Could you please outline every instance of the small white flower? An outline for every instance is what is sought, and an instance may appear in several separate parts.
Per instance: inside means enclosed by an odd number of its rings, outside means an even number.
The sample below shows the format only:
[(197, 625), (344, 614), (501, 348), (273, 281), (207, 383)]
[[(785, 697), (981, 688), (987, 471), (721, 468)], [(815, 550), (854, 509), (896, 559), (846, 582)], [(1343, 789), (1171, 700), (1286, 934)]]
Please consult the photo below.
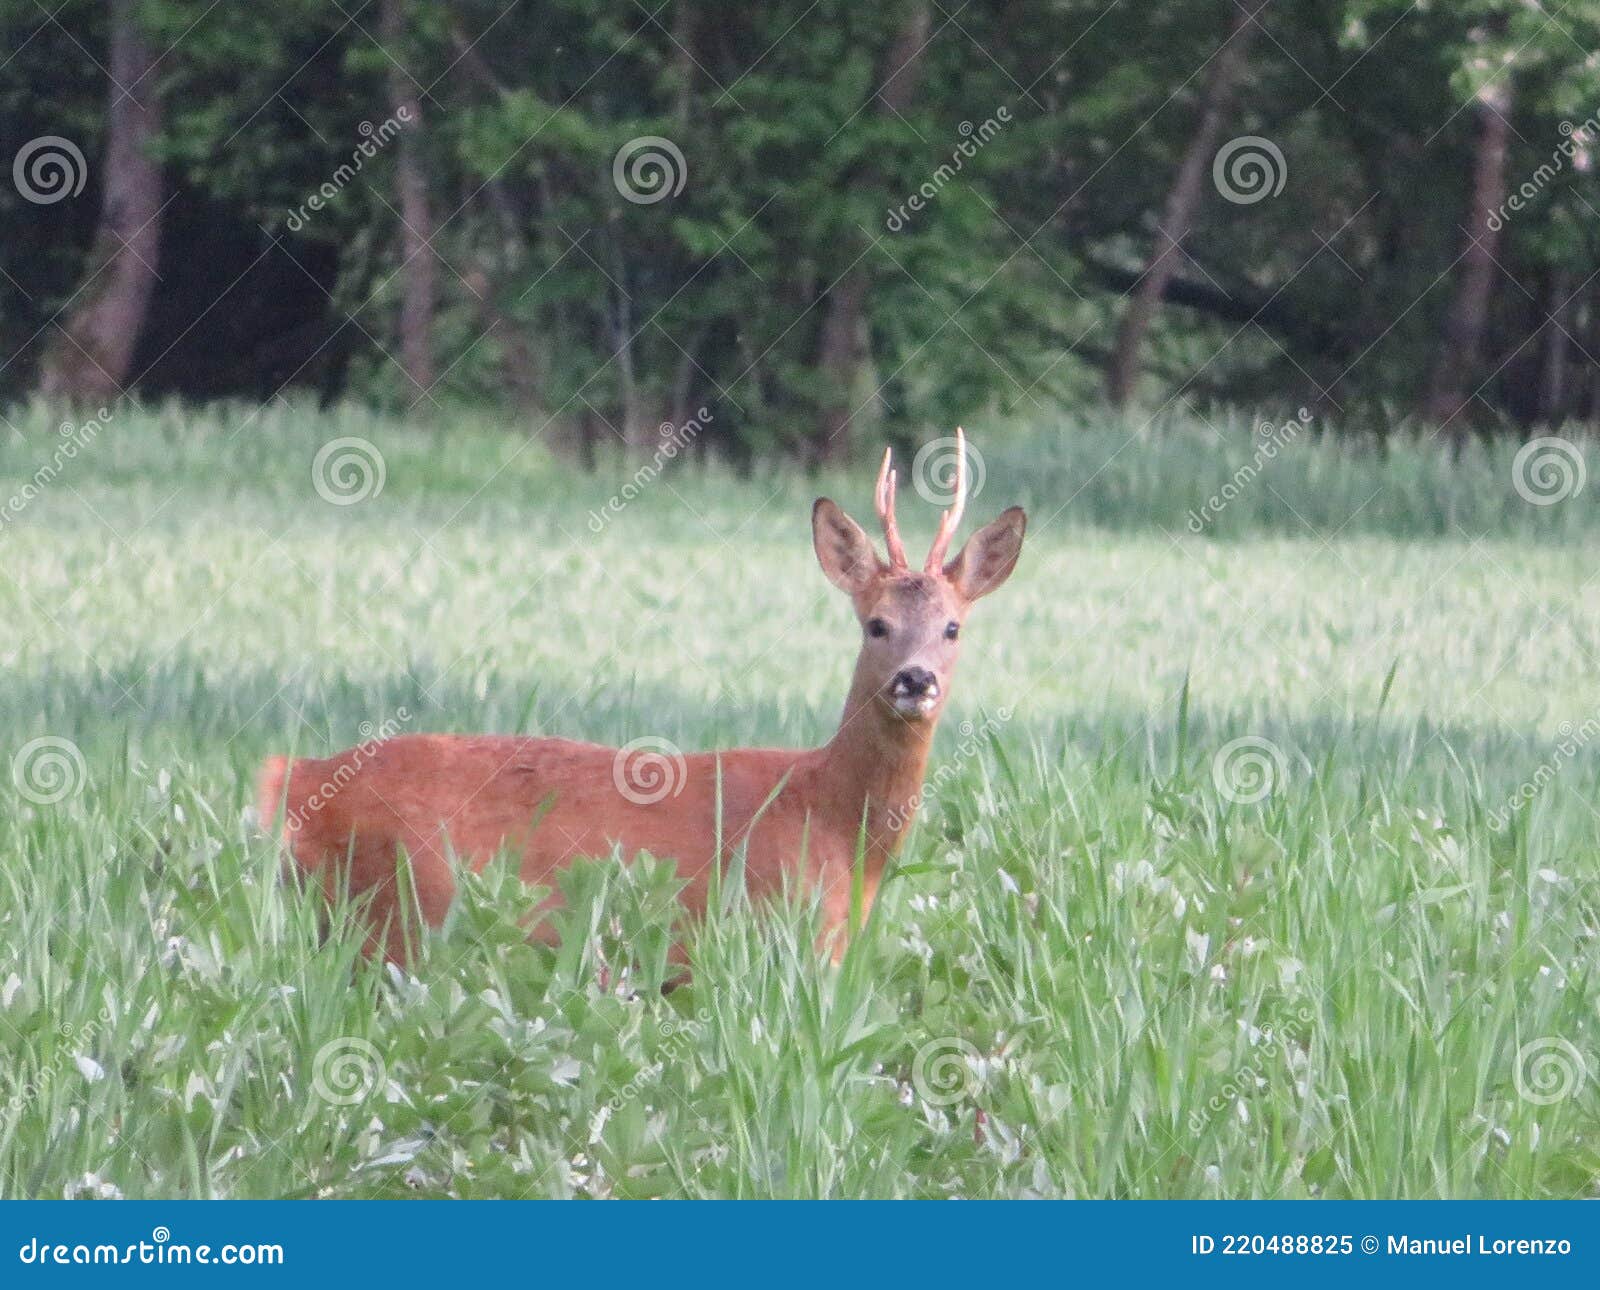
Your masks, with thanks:
[(124, 1200), (123, 1192), (114, 1184), (104, 1180), (96, 1173), (84, 1173), (80, 1178), (68, 1183), (63, 1190), (63, 1200), (76, 1200), (84, 1197), (101, 1200)]

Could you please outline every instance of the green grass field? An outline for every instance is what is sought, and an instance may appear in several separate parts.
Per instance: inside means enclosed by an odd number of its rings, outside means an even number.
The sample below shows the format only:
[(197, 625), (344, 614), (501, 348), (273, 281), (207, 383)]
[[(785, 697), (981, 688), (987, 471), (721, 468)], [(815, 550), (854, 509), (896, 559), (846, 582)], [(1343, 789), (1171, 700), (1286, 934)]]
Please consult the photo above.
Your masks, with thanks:
[[(840, 970), (816, 960), (806, 905), (726, 909), (691, 929), (693, 986), (660, 994), (674, 912), (663, 868), (587, 864), (572, 873), (560, 952), (526, 944), (516, 920), (528, 896), (502, 869), (475, 880), (407, 976), (363, 961), (348, 919), (320, 934), (320, 902), (278, 882), (276, 856), (247, 813), (255, 765), (269, 751), (322, 755), (384, 729), (551, 733), (618, 743), (648, 734), (688, 748), (825, 740), (842, 702), (858, 629), (810, 554), (809, 501), (820, 490), (870, 520), (871, 463), (820, 481), (673, 463), (612, 512), (633, 465), (579, 476), (500, 424), (421, 425), (285, 411), (116, 413), (90, 434), (36, 409), (0, 438), (0, 1180), (6, 1196), (673, 1196), (1564, 1197), (1593, 1195), (1600, 1163), (1596, 972), (1600, 921), (1600, 627), (1594, 491), (1535, 506), (1515, 489), (1514, 444), (1451, 462), (1427, 446), (1338, 447), (1304, 436), (1260, 462), (1248, 422), (979, 429), (985, 476), (968, 527), (1019, 501), (1033, 521), (1017, 576), (975, 612), (935, 762), (938, 787), (866, 931)], [(336, 506), (314, 487), (318, 450), (347, 435), (377, 446), (382, 491)], [(919, 551), (937, 515), (903, 486), (901, 517)], [(323, 461), (323, 492), (370, 493), (377, 483)]]

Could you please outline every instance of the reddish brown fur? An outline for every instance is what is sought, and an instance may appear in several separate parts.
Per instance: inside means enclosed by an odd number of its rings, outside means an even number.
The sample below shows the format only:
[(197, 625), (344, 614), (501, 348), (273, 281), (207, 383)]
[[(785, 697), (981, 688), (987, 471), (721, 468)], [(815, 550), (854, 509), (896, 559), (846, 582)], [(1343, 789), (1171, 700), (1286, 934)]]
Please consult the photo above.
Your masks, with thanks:
[[(559, 738), (411, 735), (363, 745), (324, 759), (268, 759), (259, 777), (258, 804), (263, 823), (284, 815), (284, 843), (299, 866), (334, 891), (345, 878), (352, 894), (371, 900), (369, 950), (402, 960), (405, 947), (396, 865), (403, 848), (423, 918), (437, 926), (455, 894), (450, 855), (478, 869), (506, 847), (522, 855), (521, 878), (554, 887), (555, 874), (575, 857), (644, 851), (677, 860), (688, 910), (703, 911), (718, 834), (716, 807), (720, 774), (724, 860), (746, 842), (745, 873), (751, 895), (772, 894), (792, 874), (821, 889), (825, 935), (838, 955), (849, 916), (854, 863), (865, 818), (865, 905), (869, 905), (915, 811), (936, 722), (947, 694), (958, 645), (944, 635), (976, 599), (1005, 581), (1020, 551), (1025, 519), (1015, 507), (981, 532), (949, 564), (919, 573), (879, 559), (859, 527), (825, 498), (814, 510), (814, 539), (825, 573), (850, 594), (862, 624), (880, 618), (889, 628), (882, 638), (866, 635), (840, 729), (826, 745), (812, 750), (745, 749), (692, 754), (662, 768), (675, 788), (655, 801), (632, 801), (622, 786), (660, 790), (660, 782), (618, 772), (618, 750)], [(939, 692), (933, 709), (907, 716), (891, 703), (886, 688), (899, 670), (913, 663), (937, 676)]]

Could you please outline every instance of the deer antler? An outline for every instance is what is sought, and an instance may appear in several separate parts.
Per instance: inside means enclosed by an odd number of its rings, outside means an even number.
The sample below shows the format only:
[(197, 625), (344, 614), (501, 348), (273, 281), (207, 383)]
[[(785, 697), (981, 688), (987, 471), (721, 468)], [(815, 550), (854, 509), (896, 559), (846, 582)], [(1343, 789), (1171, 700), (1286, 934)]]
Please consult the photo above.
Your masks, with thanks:
[(895, 472), (891, 468), (892, 449), (886, 448), (876, 485), (875, 502), (877, 512), (883, 527), (889, 560), (892, 568), (909, 568), (908, 560), (898, 532), (894, 509), (896, 482)]
[(952, 505), (941, 516), (940, 523), (925, 563), (924, 571), (930, 573), (939, 571), (943, 565), (948, 548), (961, 520), (965, 506), (967, 485), (964, 431), (958, 426), (955, 433), (956, 445), (955, 484)]

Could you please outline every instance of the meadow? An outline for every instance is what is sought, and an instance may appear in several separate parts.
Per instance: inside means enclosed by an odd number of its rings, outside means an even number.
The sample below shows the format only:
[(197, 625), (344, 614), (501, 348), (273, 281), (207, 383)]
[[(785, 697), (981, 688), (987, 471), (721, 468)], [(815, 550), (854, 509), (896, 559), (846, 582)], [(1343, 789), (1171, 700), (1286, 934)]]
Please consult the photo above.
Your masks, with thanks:
[[(321, 755), (391, 730), (521, 732), (694, 747), (822, 742), (841, 707), (859, 629), (810, 553), (809, 502), (820, 491), (870, 522), (872, 461), (817, 478), (674, 459), (630, 489), (638, 465), (611, 458), (586, 475), (489, 417), (403, 423), (360, 411), (116, 410), (94, 429), (41, 408), (14, 409), (0, 442), (0, 1192), (7, 1196), (916, 1197), (1588, 1197), (1600, 1169), (1596, 977), (1600, 898), (1600, 629), (1594, 485), (1573, 491), (1586, 443), (1535, 472), (1511, 443), (1450, 453), (1397, 435), (1384, 444), (1293, 433), (1269, 456), (1247, 416), (970, 427), (983, 467), (967, 528), (1018, 502), (1032, 522), (1017, 575), (974, 612), (933, 768), (936, 787), (866, 929), (838, 969), (816, 958), (807, 898), (751, 909), (734, 891), (702, 924), (675, 923), (669, 865), (586, 863), (569, 874), (560, 949), (527, 943), (517, 920), (529, 895), (501, 866), (475, 878), (406, 973), (364, 961), (353, 921), (285, 882), (250, 807), (255, 768), (268, 752)], [(693, 984), (663, 995), (666, 945), (679, 933), (691, 944)], [(903, 487), (900, 520), (920, 552), (938, 513)]]

